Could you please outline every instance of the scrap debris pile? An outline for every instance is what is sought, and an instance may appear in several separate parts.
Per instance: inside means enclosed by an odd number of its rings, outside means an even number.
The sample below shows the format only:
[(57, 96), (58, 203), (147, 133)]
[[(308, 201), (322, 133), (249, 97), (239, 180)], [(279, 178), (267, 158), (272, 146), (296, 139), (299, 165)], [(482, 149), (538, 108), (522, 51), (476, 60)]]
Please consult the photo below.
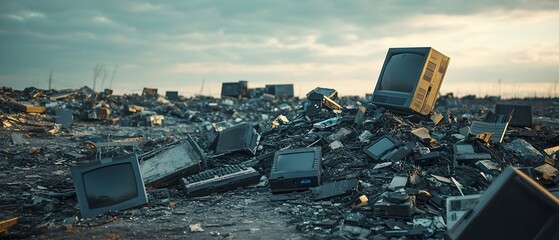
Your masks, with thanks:
[[(474, 97), (455, 98), (451, 95), (441, 96), (433, 113), (428, 116), (396, 113), (356, 97), (339, 97), (335, 89), (317, 88), (309, 92), (306, 99), (274, 97), (268, 94), (252, 98), (173, 97), (171, 101), (146, 88), (142, 95), (114, 96), (110, 90), (99, 93), (86, 87), (74, 90), (48, 91), (32, 88), (21, 91), (5, 88), (0, 89), (1, 150), (0, 159), (0, 219), (2, 223), (2, 237), (15, 238), (44, 235), (58, 237), (81, 228), (93, 228), (114, 222), (164, 217), (163, 209), (202, 205), (209, 199), (244, 197), (243, 202), (253, 203), (252, 198), (265, 198), (265, 207), (286, 216), (286, 224), (294, 225), (299, 235), (316, 238), (377, 239), (409, 237), (441, 239), (447, 231), (475, 202), (507, 166), (517, 167), (553, 193), (557, 194), (558, 173), (556, 160), (559, 148), (559, 104), (550, 100), (501, 101), (497, 98), (478, 99)], [(75, 185), (76, 176), (85, 172), (80, 166), (99, 164), (97, 160), (110, 159), (115, 162), (128, 156), (135, 159), (143, 179), (140, 191), (146, 191), (147, 200), (143, 205), (141, 193), (133, 199), (140, 208), (123, 209), (113, 202), (87, 203), (87, 191), (100, 191), (94, 187), (84, 190)], [(511, 111), (501, 112), (512, 107), (509, 103), (531, 105), (529, 121), (517, 113), (525, 108), (518, 107)], [(212, 225), (191, 222), (189, 235)], [(453, 208), (452, 199), (463, 202), (461, 207)], [(108, 208), (97, 213), (95, 203)], [(230, 236), (211, 231), (211, 236)], [(249, 216), (251, 211), (250, 206), (245, 209)], [(86, 176), (83, 185), (89, 187)], [(99, 184), (104, 179), (92, 179)]]

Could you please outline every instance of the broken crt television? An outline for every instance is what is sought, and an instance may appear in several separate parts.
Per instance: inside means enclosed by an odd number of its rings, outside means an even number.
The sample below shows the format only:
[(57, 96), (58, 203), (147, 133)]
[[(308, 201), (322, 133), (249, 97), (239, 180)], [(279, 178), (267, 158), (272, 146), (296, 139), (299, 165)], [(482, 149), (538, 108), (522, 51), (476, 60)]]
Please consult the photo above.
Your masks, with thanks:
[(95, 161), (72, 167), (71, 172), (82, 217), (93, 217), (110, 211), (114, 211), (126, 209), (141, 205), (147, 204), (147, 197), (137, 158), (135, 154), (130, 154)]
[(413, 48), (389, 48), (374, 91), (371, 102), (377, 105), (403, 112), (415, 112), (423, 115), (427, 115), (433, 110), (435, 102), (449, 63), (449, 58), (432, 48), (428, 47), (417, 47)]
[(260, 135), (254, 128), (252, 124), (248, 123), (243, 123), (238, 125), (227, 128), (220, 132), (217, 143), (215, 152), (216, 156), (227, 154), (234, 152), (249, 152), (253, 155), (255, 155), (260, 139)]
[(547, 239), (559, 239), (559, 200), (548, 191), (518, 169), (507, 167), (493, 182), (481, 196), (475, 206), (461, 217), (447, 233), (445, 238), (450, 239), (536, 239), (542, 240)]
[(321, 185), (321, 167), (322, 157), (321, 148), (317, 147), (312, 148), (292, 149), (284, 150), (280, 150), (275, 153), (270, 173), (269, 181), (271, 190), (274, 193), (296, 191), (305, 190), (311, 187), (315, 187)]

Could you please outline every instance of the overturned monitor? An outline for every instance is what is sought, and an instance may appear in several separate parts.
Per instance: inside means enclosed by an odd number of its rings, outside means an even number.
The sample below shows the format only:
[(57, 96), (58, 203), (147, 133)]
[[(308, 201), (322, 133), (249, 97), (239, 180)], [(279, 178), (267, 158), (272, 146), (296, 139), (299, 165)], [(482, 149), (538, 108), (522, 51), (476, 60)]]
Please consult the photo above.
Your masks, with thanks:
[(376, 85), (371, 102), (384, 107), (406, 112), (414, 112), (424, 115), (428, 115), (434, 107), (435, 102), (449, 62), (449, 58), (432, 48), (428, 47), (420, 47), (416, 48), (390, 48), (387, 54)]
[(92, 162), (70, 168), (82, 217), (93, 217), (107, 212), (120, 210), (142, 205), (147, 203), (147, 197), (137, 158), (135, 154), (130, 154)]
[(559, 200), (541, 186), (517, 169), (508, 166), (482, 195), (473, 209), (464, 214), (447, 233), (446, 239), (559, 239)]
[(217, 156), (222, 155), (234, 152), (249, 152), (253, 155), (255, 154), (260, 138), (260, 136), (254, 128), (252, 124), (248, 123), (243, 123), (226, 129), (222, 131), (219, 135), (215, 153)]
[(365, 147), (363, 150), (365, 154), (374, 160), (377, 161), (386, 160), (385, 156), (387, 156), (391, 153), (392, 153), (398, 150), (396, 149), (403, 144), (399, 141), (389, 136), (383, 136), (371, 144)]
[(181, 141), (175, 142), (146, 153), (139, 156), (140, 164), (140, 168), (145, 184), (149, 188), (156, 188), (165, 187), (177, 182), (182, 177), (200, 172), (201, 168), (201, 165), (206, 165), (204, 161), (205, 157), (202, 150), (190, 135), (187, 134), (187, 138)]
[(532, 121), (532, 109), (530, 105), (521, 105), (501, 104), (496, 104), (495, 109), (496, 114), (507, 115), (513, 113), (510, 121), (509, 126), (516, 127), (532, 127), (533, 122)]
[(271, 168), (269, 180), (271, 190), (273, 193), (294, 191), (305, 190), (311, 187), (315, 187), (321, 185), (321, 163), (322, 159), (321, 148), (316, 147), (312, 148), (294, 149), (277, 151), (274, 156), (274, 160)]

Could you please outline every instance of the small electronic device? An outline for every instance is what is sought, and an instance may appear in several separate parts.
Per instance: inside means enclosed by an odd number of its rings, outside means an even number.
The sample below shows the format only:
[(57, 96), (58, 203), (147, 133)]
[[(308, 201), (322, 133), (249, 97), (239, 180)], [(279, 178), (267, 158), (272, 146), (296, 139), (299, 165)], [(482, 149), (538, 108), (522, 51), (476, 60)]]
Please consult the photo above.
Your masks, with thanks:
[(487, 153), (476, 153), (473, 147), (473, 145), (469, 144), (456, 144), (454, 145), (453, 146), (454, 160), (458, 163), (471, 163), (476, 162), (480, 160), (487, 160), (491, 159), (491, 155)]
[(135, 154), (129, 154), (111, 158), (95, 161), (72, 167), (70, 169), (82, 217), (93, 217), (111, 211), (121, 210), (141, 205), (147, 204), (147, 197), (143, 180), (139, 167), (138, 160)]
[(321, 174), (322, 170), (321, 166), (322, 160), (321, 148), (317, 147), (312, 148), (292, 149), (277, 151), (274, 156), (274, 160), (271, 169), (269, 178), (270, 188), (273, 193), (296, 191), (304, 190), (321, 185)]

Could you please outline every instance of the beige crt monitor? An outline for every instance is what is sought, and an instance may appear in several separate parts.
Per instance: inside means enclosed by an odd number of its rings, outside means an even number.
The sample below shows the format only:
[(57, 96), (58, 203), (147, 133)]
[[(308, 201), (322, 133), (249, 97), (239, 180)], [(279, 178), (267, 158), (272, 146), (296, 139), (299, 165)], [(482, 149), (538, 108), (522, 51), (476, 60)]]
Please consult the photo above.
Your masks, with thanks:
[(416, 47), (412, 48), (390, 48), (386, 57), (375, 88), (371, 102), (375, 104), (386, 108), (409, 112), (415, 112), (423, 115), (427, 115), (433, 110), (435, 102), (448, 66), (449, 58), (431, 47)]

